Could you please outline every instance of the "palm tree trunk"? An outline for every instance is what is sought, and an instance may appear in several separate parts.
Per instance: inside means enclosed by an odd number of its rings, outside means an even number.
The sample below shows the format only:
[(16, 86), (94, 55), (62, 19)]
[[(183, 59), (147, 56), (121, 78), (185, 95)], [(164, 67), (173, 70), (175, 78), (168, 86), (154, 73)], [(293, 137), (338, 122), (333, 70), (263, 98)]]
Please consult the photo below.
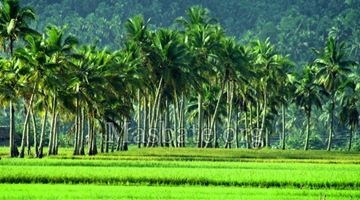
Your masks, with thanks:
[(92, 123), (92, 118), (91, 115), (88, 119), (88, 142), (87, 140), (88, 146), (88, 153), (89, 157), (91, 155), (93, 155), (93, 144), (92, 146), (93, 140), (92, 142), (93, 138), (93, 132), (92, 128), (93, 130), (92, 126), (93, 128)]
[(105, 152), (108, 153), (109, 151), (109, 143), (110, 139), (109, 136), (110, 138), (109, 132), (109, 128), (108, 128), (109, 126), (106, 121), (105, 121), (102, 126), (103, 126), (105, 137)]
[[(31, 140), (30, 135), (30, 131), (31, 133), (30, 128), (30, 122), (29, 122), (28, 121), (27, 128), (27, 155), (29, 156), (31, 153), (31, 145), (30, 138)], [(29, 120), (30, 121), (30, 118)]]
[(159, 86), (158, 86), (154, 102), (152, 111), (152, 115), (150, 123), (149, 132), (149, 143), (148, 145), (152, 147), (155, 145), (154, 142), (156, 135), (152, 134), (152, 131), (155, 131), (156, 133), (156, 122), (155, 122), (157, 119), (157, 108), (159, 103), (157, 102), (160, 101), (160, 97), (162, 92), (162, 84), (163, 86), (162, 80), (163, 82), (163, 78), (162, 76), (159, 82)]
[(214, 133), (214, 148), (219, 148), (219, 141), (217, 132), (217, 128), (218, 126), (216, 121), (215, 126), (215, 127), (213, 131)]
[(334, 97), (332, 97), (331, 102), (331, 107), (332, 105), (330, 116), (331, 114), (330, 121), (331, 119), (330, 124), (331, 124), (329, 137), (328, 142), (327, 152), (328, 151), (332, 150), (331, 149), (332, 143), (332, 137), (334, 129), (334, 105), (335, 107), (334, 101)]
[(33, 110), (33, 108), (31, 108), (31, 114), (33, 126), (34, 132), (34, 145), (35, 155), (37, 158), (38, 154), (38, 149), (37, 134), (37, 129), (35, 116)]
[(177, 98), (175, 95), (174, 109), (173, 107), (174, 121), (174, 135), (175, 147), (178, 147), (177, 128), (178, 121), (177, 114), (177, 106), (178, 104), (176, 98)]
[(109, 131), (109, 134), (112, 138), (111, 152), (113, 153), (115, 148), (115, 127), (111, 127), (108, 131)]
[(52, 144), (53, 146), (52, 141), (54, 136), (53, 132), (54, 134), (54, 127), (56, 112), (57, 99), (57, 95), (55, 93), (53, 105), (52, 116), (50, 128), (49, 141), (48, 155), (52, 155), (53, 154), (52, 151)]
[(354, 129), (353, 127), (355, 126), (352, 124), (351, 123), (349, 138), (349, 144), (348, 151), (352, 150), (351, 149), (352, 143), (352, 136)]
[(232, 128), (231, 127), (233, 107), (233, 88), (232, 90), (233, 84), (232, 86), (231, 81), (228, 81), (228, 85), (227, 89), (228, 99), (227, 97), (228, 103), (228, 111), (227, 128), (227, 134), (225, 144), (225, 148), (229, 148), (231, 149), (230, 139), (231, 131)]
[(161, 106), (161, 101), (160, 101), (162, 97), (163, 91), (163, 87), (161, 90), (158, 98), (156, 111), (155, 116), (155, 120), (153, 124), (154, 129), (155, 133), (153, 134), (152, 143), (151, 141), (152, 145), (151, 147), (154, 147), (158, 145), (159, 140), (163, 139), (161, 137), (161, 131), (159, 131), (159, 135), (158, 139), (156, 133), (158, 130), (158, 126), (159, 120), (161, 113), (160, 114)]
[(55, 117), (54, 131), (53, 144), (53, 155), (57, 155), (58, 149), (58, 144), (59, 134), (58, 127), (59, 113), (57, 113)]
[(119, 137), (117, 143), (118, 141), (117, 147), (117, 151), (123, 151), (123, 144), (124, 136), (125, 124), (122, 122), (124, 122), (124, 118), (122, 117), (120, 120), (120, 124), (122, 124), (122, 128), (120, 132)]
[[(80, 113), (76, 112), (75, 123), (74, 139), (74, 148), (73, 155), (78, 155), (78, 143), (79, 145), (78, 141), (79, 137), (78, 139), (79, 133), (79, 114)], [(76, 103), (76, 107), (78, 110), (79, 104), (79, 102), (77, 98)]]
[[(218, 97), (217, 105), (216, 105), (214, 113), (210, 124), (210, 129), (208, 130), (213, 131), (214, 129), (214, 128), (218, 112), (220, 104), (220, 102), (222, 98), (224, 92), (224, 88), (227, 81), (226, 77), (225, 76), (223, 84), (221, 86), (221, 90)], [(208, 143), (206, 143), (206, 148), (208, 145)]]
[(24, 108), (24, 113), (26, 113), (25, 123), (24, 124), (22, 136), (21, 145), (20, 151), (19, 158), (24, 158), (25, 143), (26, 137), (26, 133), (28, 125), (29, 120), (28, 113), (31, 113), (26, 109), (25, 102), (23, 106)]
[(143, 111), (144, 109), (144, 114), (143, 119), (144, 117), (143, 128), (143, 133), (144, 131), (142, 139), (143, 147), (146, 147), (147, 145), (147, 137), (148, 133), (147, 129), (148, 121), (148, 101), (146, 96), (144, 96), (144, 106)]
[(105, 139), (106, 139), (105, 137), (107, 129), (105, 123), (106, 125), (105, 119), (103, 119), (102, 122), (99, 122), (101, 128), (100, 145), (100, 153), (104, 153), (104, 142), (106, 142)]
[(127, 143), (128, 137), (128, 127), (127, 118), (124, 118), (124, 131), (123, 135), (124, 133), (123, 140), (122, 151), (127, 151), (128, 149)]
[[(42, 158), (43, 156), (43, 145), (45, 134), (46, 123), (47, 117), (47, 108), (45, 108), (43, 119), (42, 125), (41, 136), (40, 135), (39, 151), (38, 158)], [(44, 99), (44, 103), (46, 103), (45, 101)]]
[[(264, 98), (263, 113), (262, 125), (260, 131), (260, 140), (263, 141), (262, 139), (263, 137), (263, 133), (265, 129), (266, 131), (266, 126), (265, 124), (266, 120), (266, 116), (267, 112), (266, 114), (267, 104), (267, 96), (265, 88), (264, 91)], [(266, 140), (265, 146), (271, 147), (269, 146), (268, 145), (268, 141)], [(267, 135), (266, 137), (268, 137)]]
[[(19, 157), (22, 158), (24, 157), (25, 139), (25, 135), (29, 121), (30, 114), (32, 107), (33, 100), (35, 95), (35, 91), (37, 90), (37, 84), (35, 84), (32, 95), (31, 96), (30, 100), (28, 104), (28, 106), (27, 110), (24, 102), (24, 109), (26, 113), (25, 121), (23, 129), (22, 141), (21, 146), (21, 151)], [(28, 142), (30, 139), (31, 138), (28, 138)], [(29, 144), (30, 146), (30, 141)]]
[(182, 94), (182, 100), (180, 113), (181, 117), (180, 123), (181, 121), (180, 128), (181, 126), (180, 130), (181, 138), (180, 136), (181, 140), (181, 147), (185, 147), (185, 141), (186, 137), (185, 132), (185, 115), (184, 117), (185, 113), (185, 97), (183, 91)]
[(96, 155), (98, 153), (97, 148), (97, 140), (96, 142), (97, 137), (95, 133), (96, 124), (95, 123), (95, 117), (93, 117), (92, 122), (92, 137), (93, 135), (92, 140), (92, 147), (93, 155)]
[(285, 150), (285, 139), (286, 135), (285, 130), (285, 107), (283, 103), (282, 105), (282, 150)]
[(311, 108), (310, 106), (310, 110), (308, 114), (308, 118), (307, 131), (305, 146), (304, 150), (306, 150), (307, 152), (308, 148), (310, 133), (310, 124), (311, 120), (310, 122), (311, 116)]
[(137, 112), (138, 116), (138, 123), (137, 138), (137, 144), (138, 148), (141, 148), (141, 127), (142, 129), (141, 124), (141, 92), (139, 89), (138, 94), (138, 114)]
[[(236, 113), (235, 120), (235, 147), (236, 149), (239, 148), (239, 142), (238, 131), (238, 127), (239, 115), (238, 106), (235, 106), (235, 115)], [(241, 113), (240, 116), (241, 118)]]
[(248, 140), (249, 146), (247, 147), (251, 148), (251, 143), (253, 143), (253, 138), (254, 136), (252, 123), (253, 119), (253, 109), (252, 102), (250, 102), (249, 109), (250, 113), (250, 117), (249, 130), (249, 136), (248, 138), (249, 142)]
[(85, 120), (86, 122), (85, 115), (85, 108), (82, 108), (82, 116), (81, 131), (81, 136), (80, 151), (80, 155), (85, 155), (85, 150), (84, 152), (85, 144)]
[(171, 146), (170, 145), (170, 141), (172, 145), (172, 147), (174, 147), (174, 143), (173, 142), (171, 133), (170, 129), (169, 114), (170, 114), (169, 109), (169, 103), (168, 99), (166, 99), (165, 106), (166, 107), (165, 110), (165, 134), (167, 137), (167, 139), (165, 145), (167, 147)]
[(244, 101), (244, 105), (245, 121), (245, 128), (244, 132), (245, 130), (246, 149), (249, 149), (249, 144), (250, 142), (248, 128), (249, 130), (248, 123), (248, 119), (247, 108), (247, 104), (245, 99)]
[[(23, 130), (23, 134), (21, 142), (21, 149), (19, 157), (22, 158), (24, 157), (25, 143), (25, 134), (28, 126), (30, 115), (30, 113), (33, 101), (34, 101), (35, 92), (37, 88), (37, 86), (35, 83), (34, 89), (29, 102), (28, 109), (26, 109), (25, 103), (24, 105), (24, 109), (26, 113), (25, 121)], [(30, 147), (30, 137), (28, 137), (28, 143)], [(27, 135), (30, 136), (30, 133)]]
[(203, 106), (202, 108), (203, 101), (203, 97), (202, 93), (199, 93), (198, 96), (198, 148), (203, 148), (204, 143), (203, 134)]

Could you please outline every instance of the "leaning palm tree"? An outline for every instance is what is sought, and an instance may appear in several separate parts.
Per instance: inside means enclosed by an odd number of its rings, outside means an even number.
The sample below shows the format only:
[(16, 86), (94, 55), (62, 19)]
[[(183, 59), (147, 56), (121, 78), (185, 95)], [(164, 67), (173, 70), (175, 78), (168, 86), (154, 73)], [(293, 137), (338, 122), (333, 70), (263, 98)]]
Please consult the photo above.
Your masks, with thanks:
[(334, 129), (334, 120), (335, 100), (336, 92), (339, 86), (347, 80), (346, 74), (351, 71), (350, 67), (358, 64), (352, 61), (346, 60), (348, 54), (346, 51), (346, 44), (342, 41), (339, 45), (337, 40), (330, 36), (326, 44), (325, 48), (318, 49), (312, 48), (310, 49), (319, 57), (312, 64), (317, 67), (317, 75), (319, 84), (323, 85), (326, 90), (330, 95), (330, 101), (331, 99), (330, 108), (330, 130), (327, 150), (330, 151)]
[(14, 116), (15, 108), (14, 106), (17, 104), (19, 96), (19, 91), (21, 90), (25, 75), (28, 75), (28, 70), (19, 62), (17, 58), (10, 58), (9, 60), (5, 59), (1, 59), (0, 62), (1, 75), (0, 76), (0, 99), (3, 106), (10, 105), (10, 156), (15, 157), (19, 155), (19, 152), (16, 146), (15, 139), (15, 120)]
[(49, 91), (52, 95), (50, 96), (52, 100), (52, 114), (50, 127), (49, 146), (48, 155), (53, 154), (53, 135), (55, 131), (54, 128), (56, 114), (57, 98), (63, 84), (61, 84), (61, 80), (67, 79), (65, 71), (69, 58), (79, 57), (75, 53), (75, 47), (79, 44), (79, 40), (75, 36), (71, 35), (67, 36), (65, 35), (66, 25), (62, 28), (57, 27), (53, 25), (49, 25), (46, 29), (46, 32), (48, 37), (45, 42), (46, 42), (47, 48), (46, 54), (47, 54), (49, 58), (48, 63), (53, 66), (52, 72), (58, 75), (59, 84), (55, 84), (48, 87)]
[[(8, 41), (8, 48), (5, 47), (5, 42), (3, 42), (3, 48), (4, 50), (8, 49), (9, 51), (10, 59), (13, 56), (14, 42), (18, 39), (30, 34), (35, 35), (41, 35), (35, 31), (28, 26), (28, 20), (35, 20), (35, 15), (32, 7), (28, 6), (21, 7), (20, 0), (3, 0), (4, 4), (0, 3), (0, 37), (2, 41)], [(12, 142), (10, 146), (11, 155), (12, 157), (16, 155), (17, 150)], [(10, 137), (13, 142), (14, 136), (14, 131), (10, 127)], [(13, 128), (14, 122), (10, 120), (10, 126)], [(11, 99), (10, 106), (12, 106), (14, 102)], [(14, 60), (10, 61), (13, 63), (12, 66), (15, 66)]]
[(298, 86), (295, 92), (295, 96), (294, 101), (297, 106), (302, 108), (307, 116), (307, 130), (306, 139), (305, 143), (304, 150), (308, 150), (309, 139), (310, 135), (310, 128), (311, 116), (313, 109), (313, 105), (314, 105), (318, 108), (322, 108), (322, 101), (321, 103), (322, 98), (321, 94), (325, 92), (322, 86), (321, 86), (314, 82), (316, 81), (314, 71), (310, 66), (305, 66), (303, 70), (303, 76), (297, 81), (294, 83)]

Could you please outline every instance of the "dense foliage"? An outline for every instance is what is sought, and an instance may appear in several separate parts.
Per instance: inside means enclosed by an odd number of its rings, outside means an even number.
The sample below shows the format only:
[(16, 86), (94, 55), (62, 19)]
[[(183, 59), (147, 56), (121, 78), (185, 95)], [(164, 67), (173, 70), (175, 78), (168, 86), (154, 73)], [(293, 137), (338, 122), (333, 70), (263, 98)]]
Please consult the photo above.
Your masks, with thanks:
[[(4, 0), (0, 12), (0, 40), (3, 47), (3, 57), (0, 63), (0, 96), (2, 105), (8, 109), (2, 114), (10, 116), (5, 124), (10, 126), (10, 155), (24, 157), (25, 148), (34, 145), (34, 155), (42, 158), (44, 145), (48, 146), (48, 155), (58, 154), (58, 148), (66, 138), (65, 133), (73, 142), (75, 155), (84, 155), (86, 143), (89, 155), (97, 154), (99, 144), (101, 151), (127, 150), (129, 142), (140, 147), (175, 147), (196, 146), (200, 148), (284, 148), (299, 149), (358, 149), (359, 94), (358, 47), (356, 37), (360, 37), (357, 28), (357, 1), (277, 1), (273, 3), (253, 1), (200, 1), (196, 2), (182, 1), (169, 3), (165, 1), (61, 1), (32, 1)], [(20, 153), (17, 148), (15, 132), (22, 132)], [(28, 2), (33, 6), (25, 6)], [(199, 5), (190, 7), (194, 3)]]

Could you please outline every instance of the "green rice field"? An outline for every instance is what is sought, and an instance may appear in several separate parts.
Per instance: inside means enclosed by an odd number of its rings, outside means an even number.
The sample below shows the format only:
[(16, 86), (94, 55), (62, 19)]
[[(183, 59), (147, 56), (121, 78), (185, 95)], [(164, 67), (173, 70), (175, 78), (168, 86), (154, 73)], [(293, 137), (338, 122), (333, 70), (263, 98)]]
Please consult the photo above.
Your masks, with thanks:
[(131, 149), (127, 152), (120, 152), (100, 154), (96, 156), (71, 156), (71, 149), (61, 149), (62, 154), (42, 159), (37, 159), (30, 157), (23, 159), (13, 159), (7, 158), (7, 149), (0, 147), (0, 154), (3, 158), (0, 162), (0, 199), (324, 199), (325, 194), (327, 199), (360, 199), (360, 156), (358, 152), (293, 151), (261, 150), (181, 149)]

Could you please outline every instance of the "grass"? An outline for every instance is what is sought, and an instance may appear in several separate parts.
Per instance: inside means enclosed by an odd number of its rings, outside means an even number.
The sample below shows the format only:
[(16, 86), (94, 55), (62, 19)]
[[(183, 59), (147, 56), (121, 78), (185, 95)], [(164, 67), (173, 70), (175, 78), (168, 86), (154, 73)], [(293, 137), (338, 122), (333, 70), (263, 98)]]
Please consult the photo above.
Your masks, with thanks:
[(193, 187), (187, 186), (176, 187), (162, 186), (151, 187), (145, 186), (116, 186), (94, 185), (63, 185), (31, 184), (2, 184), (1, 187), (0, 199), (5, 200), (40, 199), (54, 200), (63, 199), (242, 199), (246, 200), (250, 199), (285, 200), (309, 200), (318, 199), (326, 193), (326, 200), (341, 200), (358, 199), (360, 196), (360, 191), (340, 190), (313, 190), (305, 189), (257, 188), (222, 187), (207, 187), (197, 186)]
[(247, 163), (225, 162), (218, 163), (214, 162), (196, 162), (180, 161), (176, 162), (166, 161), (110, 161), (100, 160), (96, 161), (86, 160), (54, 160), (46, 159), (42, 160), (34, 159), (30, 160), (14, 159), (5, 159), (0, 164), (0, 183), (50, 183), (54, 184), (65, 183), (87, 184), (94, 183), (99, 184), (122, 185), (200, 185), (227, 186), (277, 187), (315, 188), (318, 189), (326, 188), (341, 189), (360, 189), (360, 165), (317, 164), (303, 163)]
[[(59, 155), (55, 156), (51, 156), (51, 159), (80, 159), (103, 160), (136, 160), (159, 161), (204, 161), (237, 162), (264, 162), (269, 163), (273, 162), (296, 163), (327, 163), (350, 164), (360, 164), (360, 152), (354, 151), (346, 152), (348, 151), (322, 151), (316, 150), (312, 151), (290, 150), (282, 151), (284, 150), (265, 150), (229, 149), (209, 149), (187, 148), (141, 148), (143, 149), (132, 148), (126, 152), (119, 152), (98, 154), (97, 156), (72, 156), (72, 148), (61, 148), (59, 151)], [(4, 158), (9, 156), (9, 148), (0, 147), (0, 155)], [(44, 154), (46, 154), (46, 148), (44, 148)], [(29, 157), (32, 158), (33, 154)]]
[(202, 149), (190, 148), (184, 149), (176, 148), (152, 148), (142, 149), (132, 148), (126, 152), (105, 153), (94, 156), (71, 156), (72, 148), (59, 149), (60, 156), (48, 156), (42, 159), (34, 159), (32, 154), (26, 159), (8, 158), (8, 148), (0, 148), (0, 154), (3, 158), (0, 162), (0, 199), (320, 199), (320, 194), (326, 194), (326, 199), (360, 199), (360, 152), (322, 151), (291, 151), (272, 150)]

